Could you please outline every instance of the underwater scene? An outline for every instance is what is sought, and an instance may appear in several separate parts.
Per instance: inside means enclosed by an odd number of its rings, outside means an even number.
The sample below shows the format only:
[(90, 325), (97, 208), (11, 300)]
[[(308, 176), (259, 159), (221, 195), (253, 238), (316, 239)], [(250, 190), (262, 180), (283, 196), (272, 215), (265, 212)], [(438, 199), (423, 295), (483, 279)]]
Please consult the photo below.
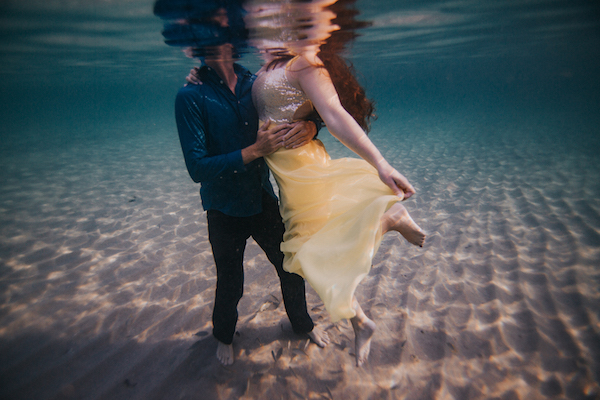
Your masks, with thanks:
[[(368, 136), (388, 162), (410, 181), (417, 193), (402, 203), (427, 235), (423, 248), (411, 245), (396, 232), (386, 234), (354, 296), (376, 326), (367, 361), (357, 368), (353, 327), (346, 318), (333, 323), (317, 291), (306, 285), (308, 313), (328, 334), (331, 342), (323, 348), (291, 329), (276, 272), (259, 245), (249, 238), (244, 256), (244, 294), (237, 308), (239, 316), (233, 344), (235, 363), (223, 366), (217, 358), (212, 318), (217, 276), (198, 185), (191, 180), (183, 158), (175, 116), (175, 99), (189, 72), (210, 54), (193, 52), (204, 33), (201, 15), (209, 1), (179, 0), (4, 0), (0, 8), (0, 399), (440, 399), (471, 400), (600, 399), (600, 5), (588, 0), (515, 0), (499, 2), (468, 0), (377, 0), (251, 1), (234, 22), (245, 26), (237, 61), (254, 73), (264, 64), (264, 48), (315, 39), (321, 44), (338, 34), (344, 43), (335, 50), (352, 64), (357, 78), (376, 107)], [(324, 127), (317, 133), (332, 158), (358, 157)]]

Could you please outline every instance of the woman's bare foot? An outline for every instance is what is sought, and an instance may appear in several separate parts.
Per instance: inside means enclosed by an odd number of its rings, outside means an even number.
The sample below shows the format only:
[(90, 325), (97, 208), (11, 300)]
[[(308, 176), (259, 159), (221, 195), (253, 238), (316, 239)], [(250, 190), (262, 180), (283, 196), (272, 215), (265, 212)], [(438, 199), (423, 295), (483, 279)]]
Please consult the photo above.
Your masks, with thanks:
[(400, 202), (396, 202), (381, 218), (382, 228), (382, 232), (385, 233), (391, 230), (396, 230), (408, 241), (412, 244), (422, 247), (424, 243), (426, 235), (418, 225), (413, 220), (404, 206)]
[(322, 348), (326, 346), (326, 345), (330, 343), (330, 339), (328, 334), (322, 327), (315, 325), (312, 331), (308, 333), (309, 338), (316, 344), (320, 347)]
[(365, 319), (361, 320), (355, 317), (350, 320), (352, 324), (355, 334), (355, 347), (356, 363), (357, 367), (361, 367), (368, 358), (370, 352), (371, 340), (376, 328), (376, 326), (374, 322), (365, 316)]
[(226, 344), (219, 341), (218, 344), (217, 351), (216, 355), (219, 361), (224, 365), (230, 365), (234, 363), (234, 359), (233, 344)]
[(375, 323), (366, 316), (356, 299), (353, 299), (353, 306), (356, 313), (356, 316), (350, 319), (352, 325), (355, 333), (355, 349), (356, 363), (357, 367), (361, 367), (368, 358), (370, 351), (371, 340), (376, 328)]

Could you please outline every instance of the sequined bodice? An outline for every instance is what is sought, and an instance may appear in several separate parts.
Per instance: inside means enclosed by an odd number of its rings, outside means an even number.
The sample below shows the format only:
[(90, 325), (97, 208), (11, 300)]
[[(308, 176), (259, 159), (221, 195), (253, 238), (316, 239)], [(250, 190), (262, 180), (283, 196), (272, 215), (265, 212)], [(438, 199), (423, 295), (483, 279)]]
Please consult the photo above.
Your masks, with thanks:
[(252, 93), (253, 101), (261, 121), (265, 121), (269, 118), (276, 123), (285, 123), (294, 121), (294, 114), (298, 108), (306, 102), (308, 98), (302, 90), (292, 85), (287, 78), (285, 74), (285, 68), (278, 68), (261, 73), (257, 78), (253, 84)]

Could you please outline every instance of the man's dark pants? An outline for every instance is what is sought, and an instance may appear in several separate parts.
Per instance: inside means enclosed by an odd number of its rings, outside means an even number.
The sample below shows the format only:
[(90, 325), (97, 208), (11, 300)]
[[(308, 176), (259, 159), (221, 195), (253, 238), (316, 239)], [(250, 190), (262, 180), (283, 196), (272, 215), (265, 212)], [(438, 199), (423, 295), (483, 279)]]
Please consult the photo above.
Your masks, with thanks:
[(284, 304), (293, 329), (297, 333), (307, 333), (312, 331), (314, 325), (307, 311), (305, 293), (305, 286), (303, 278), (298, 275), (284, 271), (282, 266), (284, 255), (280, 250), (280, 246), (285, 229), (279, 211), (276, 199), (264, 192), (263, 197), (263, 209), (262, 213), (249, 217), (232, 217), (215, 210), (207, 210), (209, 240), (211, 244), (217, 270), (217, 284), (213, 314), (213, 334), (217, 340), (228, 345), (232, 343), (238, 317), (237, 306), (242, 296), (244, 280), (243, 263), (244, 252), (247, 240), (251, 235), (265, 253), (269, 260), (275, 267), (280, 280)]

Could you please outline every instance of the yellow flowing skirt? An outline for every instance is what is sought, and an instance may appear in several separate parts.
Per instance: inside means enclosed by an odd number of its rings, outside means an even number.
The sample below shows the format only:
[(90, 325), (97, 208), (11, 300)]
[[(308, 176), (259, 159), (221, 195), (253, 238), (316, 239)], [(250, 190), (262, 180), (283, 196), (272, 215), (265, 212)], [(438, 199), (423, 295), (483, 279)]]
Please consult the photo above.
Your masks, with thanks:
[(390, 188), (381, 181), (375, 168), (362, 159), (346, 158), (332, 160), (320, 140), (314, 140), (299, 149), (281, 149), (265, 158), (277, 182), (280, 192), (280, 210), (286, 229), (281, 249), (285, 255), (284, 269), (302, 276), (320, 296), (333, 321), (355, 317), (352, 305), (353, 294), (359, 283), (370, 271), (373, 257), (380, 245), (382, 236), (380, 218), (395, 202), (403, 200), (392, 193)]

